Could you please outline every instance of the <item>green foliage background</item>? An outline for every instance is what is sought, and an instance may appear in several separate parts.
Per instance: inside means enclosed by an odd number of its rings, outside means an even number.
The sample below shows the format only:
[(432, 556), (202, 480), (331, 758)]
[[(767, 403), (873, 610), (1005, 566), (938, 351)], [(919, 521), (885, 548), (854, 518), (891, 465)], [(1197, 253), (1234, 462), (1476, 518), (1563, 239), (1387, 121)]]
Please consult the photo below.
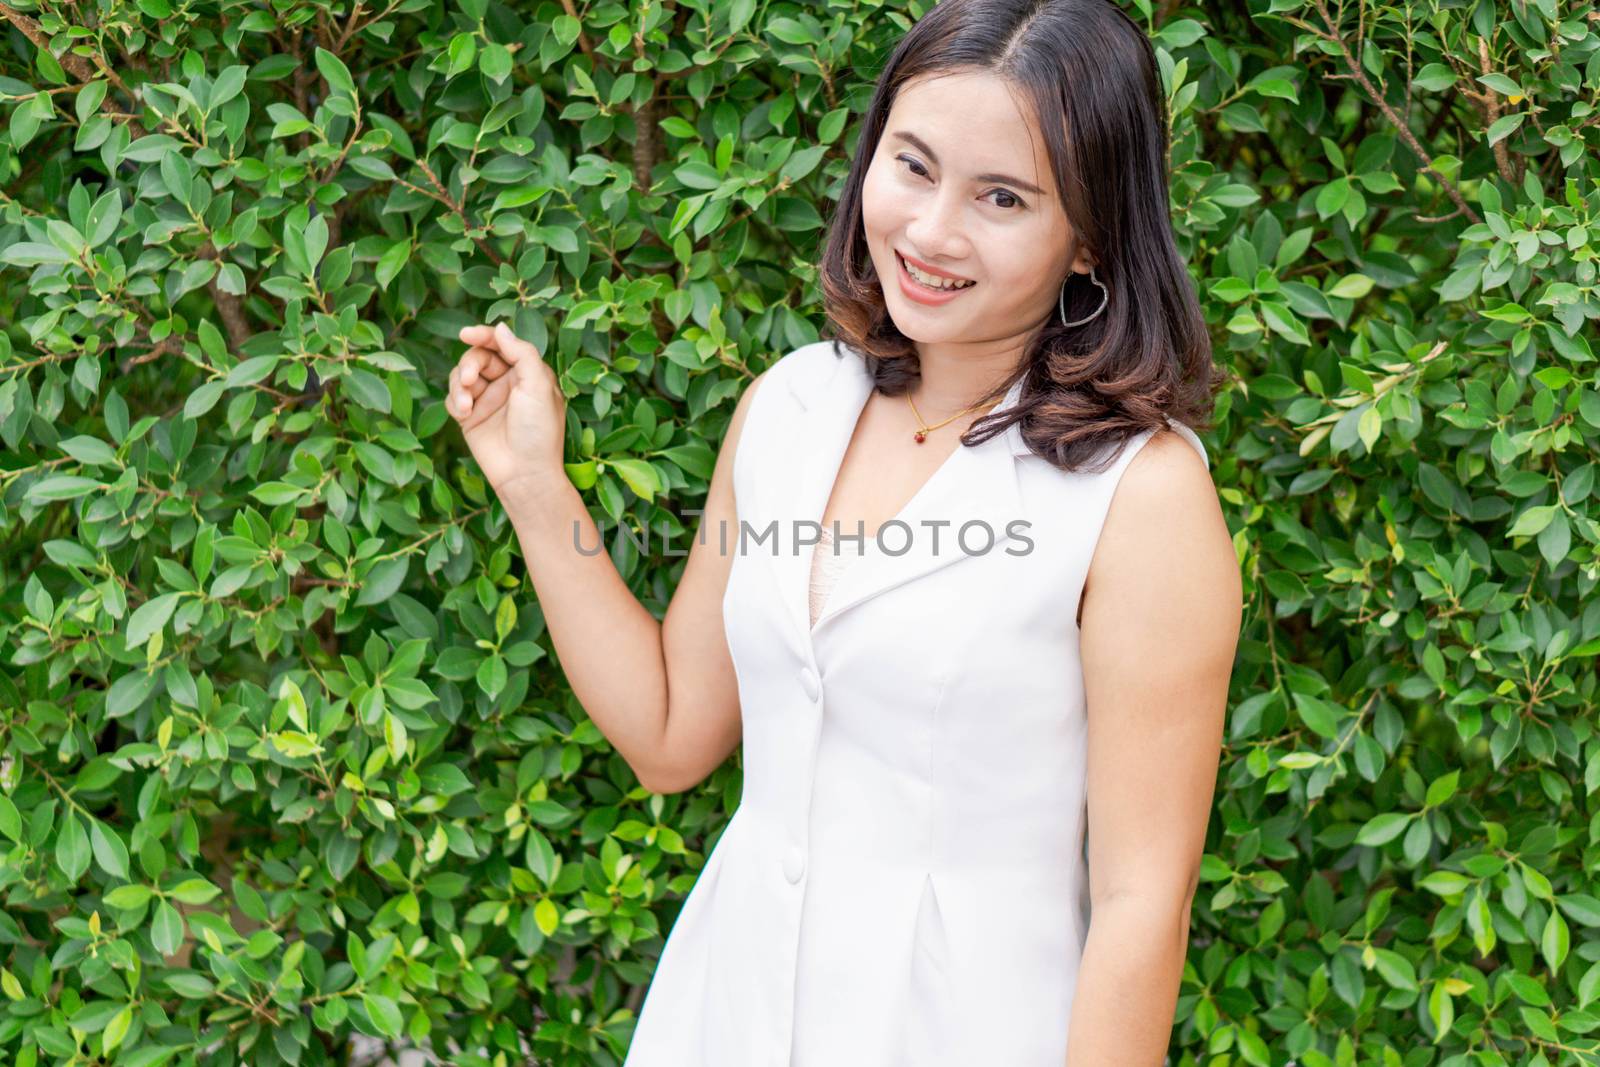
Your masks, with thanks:
[[(0, 709), (0, 1061), (15, 1064), (345, 1063), (352, 1035), (421, 1043), (458, 1064), (618, 1064), (670, 918), (740, 793), (737, 758), (689, 794), (649, 795), (576, 705), (555, 663), (504, 512), (487, 494), (441, 404), (460, 325), (504, 318), (548, 355), (570, 395), (568, 457), (627, 580), (659, 616), (684, 561), (631, 535), (665, 529), (683, 551), (736, 397), (754, 374), (823, 326), (814, 263), (874, 76), (923, 3), (589, 2), (231, 0), (4, 4), (0, 56)], [(1579, 2), (1145, 4), (1128, 11), (1153, 31), (1172, 104), (1172, 215), (1231, 381), (1208, 444), (1249, 599), (1219, 785), (1173, 1039), (1173, 1065), (1600, 1063), (1600, 739), (1597, 735), (1596, 275), (1600, 230), (1600, 14)]]

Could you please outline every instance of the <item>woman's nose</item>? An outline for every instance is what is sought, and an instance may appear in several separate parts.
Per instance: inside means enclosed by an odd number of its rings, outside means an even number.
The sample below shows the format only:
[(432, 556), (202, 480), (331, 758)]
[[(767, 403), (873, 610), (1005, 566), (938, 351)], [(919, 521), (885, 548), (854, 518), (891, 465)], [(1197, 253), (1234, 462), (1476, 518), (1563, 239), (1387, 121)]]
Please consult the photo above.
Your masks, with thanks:
[(967, 251), (962, 216), (964, 205), (958, 193), (942, 191), (924, 199), (913, 212), (913, 218), (905, 228), (917, 254), (926, 259), (963, 257)]

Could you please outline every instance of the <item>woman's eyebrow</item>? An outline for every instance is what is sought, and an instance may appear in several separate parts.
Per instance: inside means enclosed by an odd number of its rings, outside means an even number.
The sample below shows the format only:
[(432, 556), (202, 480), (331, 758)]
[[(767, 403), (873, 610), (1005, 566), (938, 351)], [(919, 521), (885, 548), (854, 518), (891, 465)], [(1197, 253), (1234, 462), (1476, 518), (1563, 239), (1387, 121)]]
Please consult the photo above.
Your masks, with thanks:
[[(988, 173), (974, 176), (975, 181), (998, 182), (1015, 186), (1024, 191), (1037, 196), (1044, 196), (1044, 191), (1031, 183), (1008, 175)], [(935, 152), (921, 139), (908, 131), (896, 130), (891, 135), (909, 143), (927, 156), (936, 165), (940, 164)]]

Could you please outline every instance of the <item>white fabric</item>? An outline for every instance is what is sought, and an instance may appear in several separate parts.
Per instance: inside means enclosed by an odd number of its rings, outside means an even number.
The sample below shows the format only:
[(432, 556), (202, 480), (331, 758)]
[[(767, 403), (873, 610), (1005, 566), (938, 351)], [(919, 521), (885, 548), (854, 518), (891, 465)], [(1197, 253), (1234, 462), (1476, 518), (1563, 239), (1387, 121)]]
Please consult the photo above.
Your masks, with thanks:
[[(1142, 432), (1101, 472), (1063, 472), (1028, 451), (1016, 426), (976, 447), (959, 446), (898, 515), (904, 524), (846, 565), (813, 627), (807, 615), (812, 546), (839, 467), (872, 385), (860, 353), (822, 341), (790, 352), (772, 367), (752, 403), (733, 464), (735, 493), (747, 540), (733, 561), (722, 609), (743, 715), (741, 803), (715, 844), (668, 937), (640, 1012), (625, 1067), (1061, 1067), (1089, 910), (1085, 840), (1085, 704), (1075, 614), (1086, 574), (1117, 480), (1152, 431)], [(990, 551), (981, 525), (954, 540), (963, 523), (982, 519), (997, 536)], [(1187, 426), (1171, 423), (1204, 457), (1204, 448)]]

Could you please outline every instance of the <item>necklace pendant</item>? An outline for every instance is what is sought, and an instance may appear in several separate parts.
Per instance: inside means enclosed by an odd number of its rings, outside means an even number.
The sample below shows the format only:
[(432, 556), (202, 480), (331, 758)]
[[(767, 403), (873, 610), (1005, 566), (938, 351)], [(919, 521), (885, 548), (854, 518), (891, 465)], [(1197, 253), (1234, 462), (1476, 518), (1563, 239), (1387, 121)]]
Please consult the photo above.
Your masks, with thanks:
[(914, 432), (914, 439), (916, 443), (922, 443), (925, 439), (925, 433), (919, 430)]

